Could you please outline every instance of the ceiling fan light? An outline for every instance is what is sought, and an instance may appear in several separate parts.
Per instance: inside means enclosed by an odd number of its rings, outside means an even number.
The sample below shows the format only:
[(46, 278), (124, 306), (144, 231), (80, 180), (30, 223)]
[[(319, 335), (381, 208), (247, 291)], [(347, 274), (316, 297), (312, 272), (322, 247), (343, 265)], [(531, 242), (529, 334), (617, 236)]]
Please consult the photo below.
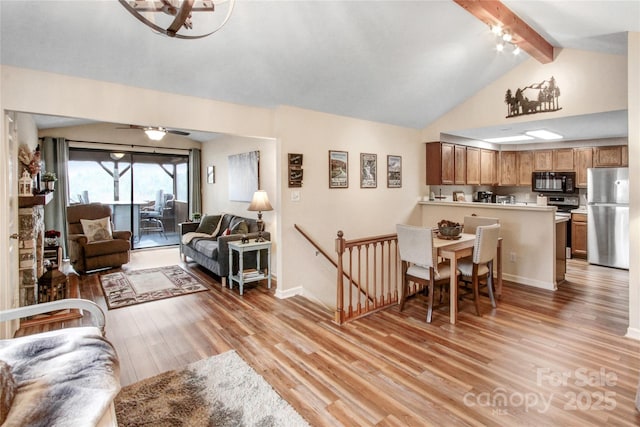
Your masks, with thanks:
[(151, 128), (143, 130), (149, 139), (154, 141), (158, 141), (162, 140), (166, 133), (166, 130), (162, 129), (154, 129)]

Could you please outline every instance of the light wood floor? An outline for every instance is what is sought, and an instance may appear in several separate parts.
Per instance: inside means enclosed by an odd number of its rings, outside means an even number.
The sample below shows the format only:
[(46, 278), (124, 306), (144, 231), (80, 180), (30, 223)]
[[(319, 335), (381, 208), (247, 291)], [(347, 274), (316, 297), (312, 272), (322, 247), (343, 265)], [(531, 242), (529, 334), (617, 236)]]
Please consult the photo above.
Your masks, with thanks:
[[(496, 311), (483, 299), (483, 317), (476, 317), (472, 301), (462, 301), (458, 325), (448, 324), (448, 303), (434, 312), (433, 324), (425, 324), (425, 297), (409, 298), (403, 313), (396, 307), (340, 327), (331, 322), (333, 313), (302, 297), (279, 300), (263, 286), (247, 289), (243, 297), (217, 283), (212, 276), (195, 264), (180, 264), (177, 249), (136, 252), (126, 270), (169, 264), (182, 265), (211, 285), (211, 291), (107, 311), (107, 335), (119, 353), (123, 386), (233, 348), (314, 426), (485, 425), (530, 425), (535, 426), (640, 425), (640, 417), (633, 404), (640, 371), (640, 342), (623, 337), (627, 329), (628, 272), (603, 268), (572, 260), (568, 264), (567, 282), (554, 292), (507, 283)], [(81, 295), (105, 306), (97, 274), (82, 276)]]

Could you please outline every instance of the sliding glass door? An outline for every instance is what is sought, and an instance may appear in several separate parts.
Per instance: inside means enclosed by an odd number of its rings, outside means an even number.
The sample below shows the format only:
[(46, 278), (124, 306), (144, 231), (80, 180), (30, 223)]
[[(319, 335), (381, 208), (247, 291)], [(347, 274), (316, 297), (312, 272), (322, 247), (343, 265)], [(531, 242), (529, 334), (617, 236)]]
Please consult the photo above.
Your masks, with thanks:
[(177, 223), (188, 217), (188, 156), (149, 153), (78, 149), (71, 148), (70, 152), (69, 171), (69, 191), (71, 203), (85, 203), (98, 202), (108, 204), (112, 207), (114, 225), (117, 230), (130, 230), (133, 234), (133, 248), (145, 248), (179, 244), (179, 239)]

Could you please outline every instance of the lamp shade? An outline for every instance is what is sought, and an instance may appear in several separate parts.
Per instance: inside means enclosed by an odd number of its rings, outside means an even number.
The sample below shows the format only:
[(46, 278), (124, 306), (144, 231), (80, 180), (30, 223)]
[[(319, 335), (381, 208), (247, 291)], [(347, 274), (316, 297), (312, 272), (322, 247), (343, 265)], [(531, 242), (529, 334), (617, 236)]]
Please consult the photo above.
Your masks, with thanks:
[(251, 202), (248, 208), (248, 211), (269, 211), (273, 210), (268, 198), (266, 191), (262, 190), (257, 190), (254, 194)]

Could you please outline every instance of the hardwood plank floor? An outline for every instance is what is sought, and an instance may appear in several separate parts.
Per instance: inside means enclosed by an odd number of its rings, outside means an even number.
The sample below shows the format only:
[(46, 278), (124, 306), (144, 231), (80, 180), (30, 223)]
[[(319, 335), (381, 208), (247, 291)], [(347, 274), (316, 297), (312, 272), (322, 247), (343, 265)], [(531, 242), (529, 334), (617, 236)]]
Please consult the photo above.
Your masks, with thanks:
[[(241, 298), (236, 290), (224, 289), (210, 273), (194, 264), (181, 264), (176, 249), (135, 252), (125, 270), (178, 263), (208, 283), (210, 291), (107, 311), (97, 274), (82, 276), (80, 294), (101, 304), (107, 313), (107, 335), (119, 353), (123, 386), (233, 348), (314, 426), (497, 425), (560, 425), (565, 426), (640, 425), (640, 415), (633, 406), (640, 369), (640, 342), (623, 337), (627, 329), (628, 272), (598, 267), (575, 259), (568, 262), (567, 280), (554, 292), (506, 283), (497, 309), (492, 310), (486, 298), (482, 302), (483, 317), (476, 317), (472, 301), (462, 301), (457, 325), (448, 324), (448, 303), (434, 311), (433, 324), (425, 324), (426, 302), (422, 295), (408, 300), (402, 313), (395, 307), (339, 327), (332, 322), (333, 313), (301, 296), (280, 301), (264, 286), (250, 287)], [(60, 327), (53, 324), (38, 328), (42, 330)], [(22, 335), (36, 330), (21, 330)]]

